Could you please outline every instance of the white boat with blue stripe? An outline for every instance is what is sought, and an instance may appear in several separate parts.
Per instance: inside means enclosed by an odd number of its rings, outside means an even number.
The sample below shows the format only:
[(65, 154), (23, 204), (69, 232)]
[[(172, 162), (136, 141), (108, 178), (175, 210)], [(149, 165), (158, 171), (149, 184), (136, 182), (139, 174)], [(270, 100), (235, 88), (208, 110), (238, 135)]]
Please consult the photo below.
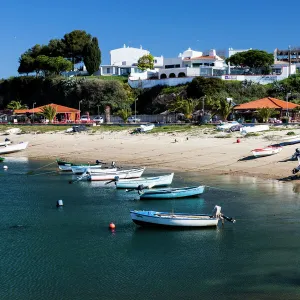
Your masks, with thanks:
[(205, 186), (195, 186), (191, 187), (173, 188), (143, 190), (144, 187), (138, 187), (138, 191), (140, 195), (140, 199), (168, 199), (181, 198), (197, 196), (203, 193), (204, 192)]

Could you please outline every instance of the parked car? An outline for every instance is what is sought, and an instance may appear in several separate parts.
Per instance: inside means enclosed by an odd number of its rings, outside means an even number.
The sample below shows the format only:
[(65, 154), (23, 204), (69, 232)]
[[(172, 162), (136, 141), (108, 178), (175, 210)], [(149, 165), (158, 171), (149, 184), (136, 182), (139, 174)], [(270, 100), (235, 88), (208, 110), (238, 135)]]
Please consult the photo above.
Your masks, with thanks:
[(82, 115), (80, 119), (80, 121), (83, 123), (91, 121), (90, 120), (89, 116), (87, 115)]
[(141, 119), (137, 118), (136, 118), (133, 116), (130, 117), (126, 120), (130, 123), (134, 123), (141, 122)]
[(99, 123), (103, 123), (104, 121), (103, 117), (99, 116), (95, 116), (93, 119), (93, 122)]

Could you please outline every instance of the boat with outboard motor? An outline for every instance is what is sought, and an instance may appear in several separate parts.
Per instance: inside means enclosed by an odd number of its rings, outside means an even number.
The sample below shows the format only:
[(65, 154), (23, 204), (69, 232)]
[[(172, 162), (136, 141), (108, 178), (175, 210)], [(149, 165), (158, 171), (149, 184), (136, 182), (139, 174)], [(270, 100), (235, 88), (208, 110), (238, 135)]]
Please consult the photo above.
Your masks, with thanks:
[(269, 146), (264, 148), (258, 149), (256, 149), (252, 150), (252, 152), (253, 156), (258, 157), (268, 156), (273, 155), (279, 153), (282, 149), (282, 147), (280, 146), (277, 147), (273, 146)]
[[(97, 166), (98, 168), (101, 167), (101, 164), (104, 164), (98, 160), (96, 160), (95, 164), (92, 164), (92, 165), (88, 163), (87, 164), (81, 163), (82, 164), (74, 163), (58, 159), (56, 161), (58, 165), (58, 168), (62, 171), (72, 171), (72, 167), (80, 167), (87, 168), (92, 166), (93, 167)], [(82, 171), (81, 173), (83, 173)]]
[(87, 177), (88, 180), (93, 181), (104, 181), (113, 180), (117, 177), (121, 179), (137, 178), (141, 177), (145, 169), (146, 168), (135, 168), (137, 169), (120, 170), (116, 170), (112, 171), (111, 169), (103, 169), (103, 172), (99, 173), (93, 172), (90, 171), (92, 170), (87, 169), (85, 173)]
[(221, 207), (216, 205), (211, 215), (207, 214), (198, 214), (180, 213), (168, 212), (148, 211), (136, 210), (130, 211), (131, 218), (134, 223), (141, 226), (150, 226), (173, 227), (217, 227), (220, 220), (226, 220), (230, 222), (235, 223), (235, 219), (226, 216), (221, 213)]

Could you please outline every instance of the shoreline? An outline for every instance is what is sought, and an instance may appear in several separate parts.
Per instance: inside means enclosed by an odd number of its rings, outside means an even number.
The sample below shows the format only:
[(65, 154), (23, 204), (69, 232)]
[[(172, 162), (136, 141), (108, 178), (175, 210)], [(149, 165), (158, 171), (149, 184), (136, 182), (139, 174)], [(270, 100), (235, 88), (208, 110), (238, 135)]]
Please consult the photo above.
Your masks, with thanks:
[[(243, 137), (238, 133), (231, 134), (229, 138), (224, 133), (209, 134), (203, 130), (195, 132), (153, 133), (132, 135), (126, 130), (119, 132), (78, 133), (70, 134), (61, 132), (37, 134), (33, 133), (7, 136), (15, 143), (28, 140), (29, 145), (25, 151), (2, 155), (6, 157), (26, 157), (39, 160), (62, 159), (74, 162), (92, 163), (98, 160), (108, 162), (115, 161), (117, 165), (128, 166), (142, 166), (164, 170), (164, 169), (188, 172), (199, 172), (210, 175), (227, 175), (257, 177), (264, 179), (272, 179), (286, 182), (288, 178), (293, 176), (292, 169), (297, 166), (298, 162), (289, 160), (293, 154), (297, 145), (284, 146), (282, 151), (275, 155), (258, 158), (252, 156), (251, 150), (264, 147), (271, 144), (275, 144), (282, 138), (286, 136), (286, 132), (266, 132), (254, 137)], [(292, 129), (297, 135), (300, 129)], [(241, 142), (237, 144), (237, 137)]]

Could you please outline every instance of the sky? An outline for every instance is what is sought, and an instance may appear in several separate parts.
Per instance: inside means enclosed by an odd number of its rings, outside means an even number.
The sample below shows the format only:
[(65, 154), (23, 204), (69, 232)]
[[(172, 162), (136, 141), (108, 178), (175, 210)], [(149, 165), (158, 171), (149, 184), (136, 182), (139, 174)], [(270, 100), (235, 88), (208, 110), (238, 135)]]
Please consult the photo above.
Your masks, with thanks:
[(6, 1), (2, 0), (1, 7), (0, 30), (0, 79), (18, 75), (18, 60), (21, 54), (36, 44), (47, 44), (50, 39), (63, 38), (64, 34), (76, 30), (83, 30), (98, 38), (101, 51), (103, 64), (108, 64), (110, 59), (109, 51), (121, 47), (125, 44), (131, 47), (142, 47), (155, 56), (174, 57), (190, 47), (194, 50), (203, 51), (211, 49), (224, 50), (228, 52), (228, 48), (241, 49), (253, 48), (273, 52), (275, 48), (287, 49), (289, 45), (294, 46), (300, 46), (300, 36), (298, 32), (298, 25), (297, 12), (300, 7), (300, 3), (294, 0), (290, 10), (285, 7), (283, 2), (278, 0), (224, 0), (190, 0), (186, 1), (170, 0), (155, 0), (149, 1), (139, 0), (87, 0), (83, 1), (75, 0), (12, 0)]

